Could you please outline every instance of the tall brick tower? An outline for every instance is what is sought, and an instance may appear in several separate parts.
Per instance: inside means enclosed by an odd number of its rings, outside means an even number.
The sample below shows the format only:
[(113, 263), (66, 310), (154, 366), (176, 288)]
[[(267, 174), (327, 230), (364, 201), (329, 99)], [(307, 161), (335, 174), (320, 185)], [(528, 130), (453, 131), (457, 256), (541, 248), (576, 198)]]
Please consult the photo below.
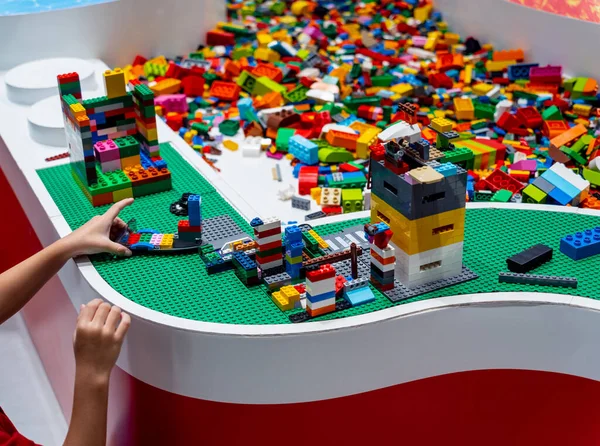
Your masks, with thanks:
[(372, 147), (371, 160), (371, 180), (372, 190), (371, 223), (385, 222), (393, 233), (391, 243), (396, 250), (395, 278), (408, 288), (413, 288), (427, 283), (460, 275), (462, 267), (465, 215), (467, 174), (465, 170), (451, 163), (442, 164), (429, 158), (430, 149), (427, 141), (420, 139), (420, 131), (410, 124), (400, 122), (380, 133), (388, 140)]

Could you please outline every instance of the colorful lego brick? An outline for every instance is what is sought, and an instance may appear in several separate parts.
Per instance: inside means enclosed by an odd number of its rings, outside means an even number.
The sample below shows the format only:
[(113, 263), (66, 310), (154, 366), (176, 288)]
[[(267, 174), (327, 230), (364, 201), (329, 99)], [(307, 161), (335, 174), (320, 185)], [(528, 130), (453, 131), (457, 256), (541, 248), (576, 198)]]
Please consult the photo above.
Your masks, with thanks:
[(126, 91), (125, 74), (120, 68), (116, 68), (113, 70), (106, 70), (103, 74), (105, 85), (107, 98), (111, 99), (121, 97), (126, 95)]
[(361, 189), (342, 189), (342, 206), (344, 209), (344, 213), (348, 213), (362, 211), (363, 207), (363, 197)]
[(288, 146), (288, 151), (294, 156), (302, 162), (309, 165), (313, 165), (318, 163), (318, 147), (316, 144), (300, 135), (294, 135), (289, 139)]
[(560, 241), (560, 251), (569, 257), (574, 260), (579, 260), (600, 254), (600, 226), (563, 237)]

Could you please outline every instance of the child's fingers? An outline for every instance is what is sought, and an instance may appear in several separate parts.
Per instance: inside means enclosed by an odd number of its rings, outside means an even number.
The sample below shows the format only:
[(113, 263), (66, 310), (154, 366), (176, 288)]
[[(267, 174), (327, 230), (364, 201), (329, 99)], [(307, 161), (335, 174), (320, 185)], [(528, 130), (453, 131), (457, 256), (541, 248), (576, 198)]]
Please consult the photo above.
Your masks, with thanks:
[(108, 241), (104, 247), (104, 251), (119, 256), (129, 257), (132, 254), (130, 250), (126, 247), (118, 243), (110, 241)]
[(112, 306), (106, 320), (105, 327), (111, 332), (117, 331), (116, 330), (117, 326), (121, 318), (121, 310), (120, 308), (116, 306)]
[(100, 325), (102, 326), (105, 324), (106, 320), (111, 308), (111, 305), (105, 302), (100, 305), (95, 314), (92, 322), (96, 325)]
[(116, 330), (115, 336), (118, 341), (121, 342), (123, 341), (124, 337), (128, 330), (131, 323), (131, 319), (129, 315), (127, 313), (123, 312), (121, 314), (121, 320)]
[(124, 208), (132, 204), (134, 200), (133, 198), (128, 198), (120, 201), (112, 205), (106, 212), (104, 216), (112, 222)]
[(102, 301), (101, 299), (94, 299), (84, 306), (79, 315), (79, 320), (86, 321), (92, 321), (96, 312)]

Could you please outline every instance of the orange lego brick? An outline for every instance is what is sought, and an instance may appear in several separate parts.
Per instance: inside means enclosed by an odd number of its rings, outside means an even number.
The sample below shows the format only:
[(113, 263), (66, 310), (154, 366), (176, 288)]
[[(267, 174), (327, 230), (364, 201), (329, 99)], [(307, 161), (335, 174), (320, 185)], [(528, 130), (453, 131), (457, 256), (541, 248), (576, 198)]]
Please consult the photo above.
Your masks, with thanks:
[(587, 133), (586, 127), (580, 124), (569, 129), (550, 139), (550, 148), (559, 148), (564, 145), (567, 145), (572, 142), (576, 139), (582, 136)]
[(231, 101), (238, 101), (241, 88), (237, 84), (230, 82), (218, 81), (214, 81), (211, 86), (209, 91), (209, 95), (225, 101)]
[(505, 61), (516, 60), (520, 62), (524, 60), (524, 51), (521, 49), (517, 49), (513, 50), (502, 50), (493, 52), (492, 61)]
[(557, 136), (570, 129), (570, 128), (566, 122), (561, 120), (547, 120), (549, 121), (544, 121), (543, 125), (542, 132), (545, 136), (551, 139)]
[(278, 68), (272, 65), (260, 63), (250, 72), (258, 77), (265, 76), (279, 83), (283, 80), (283, 75), (282, 71)]
[(329, 130), (326, 135), (326, 140), (333, 146), (338, 147), (342, 147), (352, 151), (356, 151), (357, 141), (360, 135), (356, 134), (352, 134), (336, 130)]

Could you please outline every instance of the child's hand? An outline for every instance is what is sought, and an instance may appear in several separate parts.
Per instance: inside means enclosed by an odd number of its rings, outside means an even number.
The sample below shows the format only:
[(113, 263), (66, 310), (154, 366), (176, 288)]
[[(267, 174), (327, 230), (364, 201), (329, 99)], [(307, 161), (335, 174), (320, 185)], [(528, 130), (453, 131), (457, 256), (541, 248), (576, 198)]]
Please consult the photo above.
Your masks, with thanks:
[(126, 224), (118, 216), (120, 211), (134, 202), (133, 198), (127, 198), (116, 203), (101, 216), (96, 216), (62, 240), (67, 244), (69, 252), (72, 257), (87, 254), (94, 254), (104, 252), (124, 256), (131, 256), (131, 251), (124, 246), (114, 242), (115, 237), (125, 228)]
[(131, 322), (130, 316), (117, 307), (104, 302), (99, 299), (94, 299), (86, 305), (82, 305), (78, 319), (74, 336), (74, 349), (77, 373), (85, 382), (96, 383), (104, 383), (108, 381), (112, 369), (119, 355), (123, 341)]

